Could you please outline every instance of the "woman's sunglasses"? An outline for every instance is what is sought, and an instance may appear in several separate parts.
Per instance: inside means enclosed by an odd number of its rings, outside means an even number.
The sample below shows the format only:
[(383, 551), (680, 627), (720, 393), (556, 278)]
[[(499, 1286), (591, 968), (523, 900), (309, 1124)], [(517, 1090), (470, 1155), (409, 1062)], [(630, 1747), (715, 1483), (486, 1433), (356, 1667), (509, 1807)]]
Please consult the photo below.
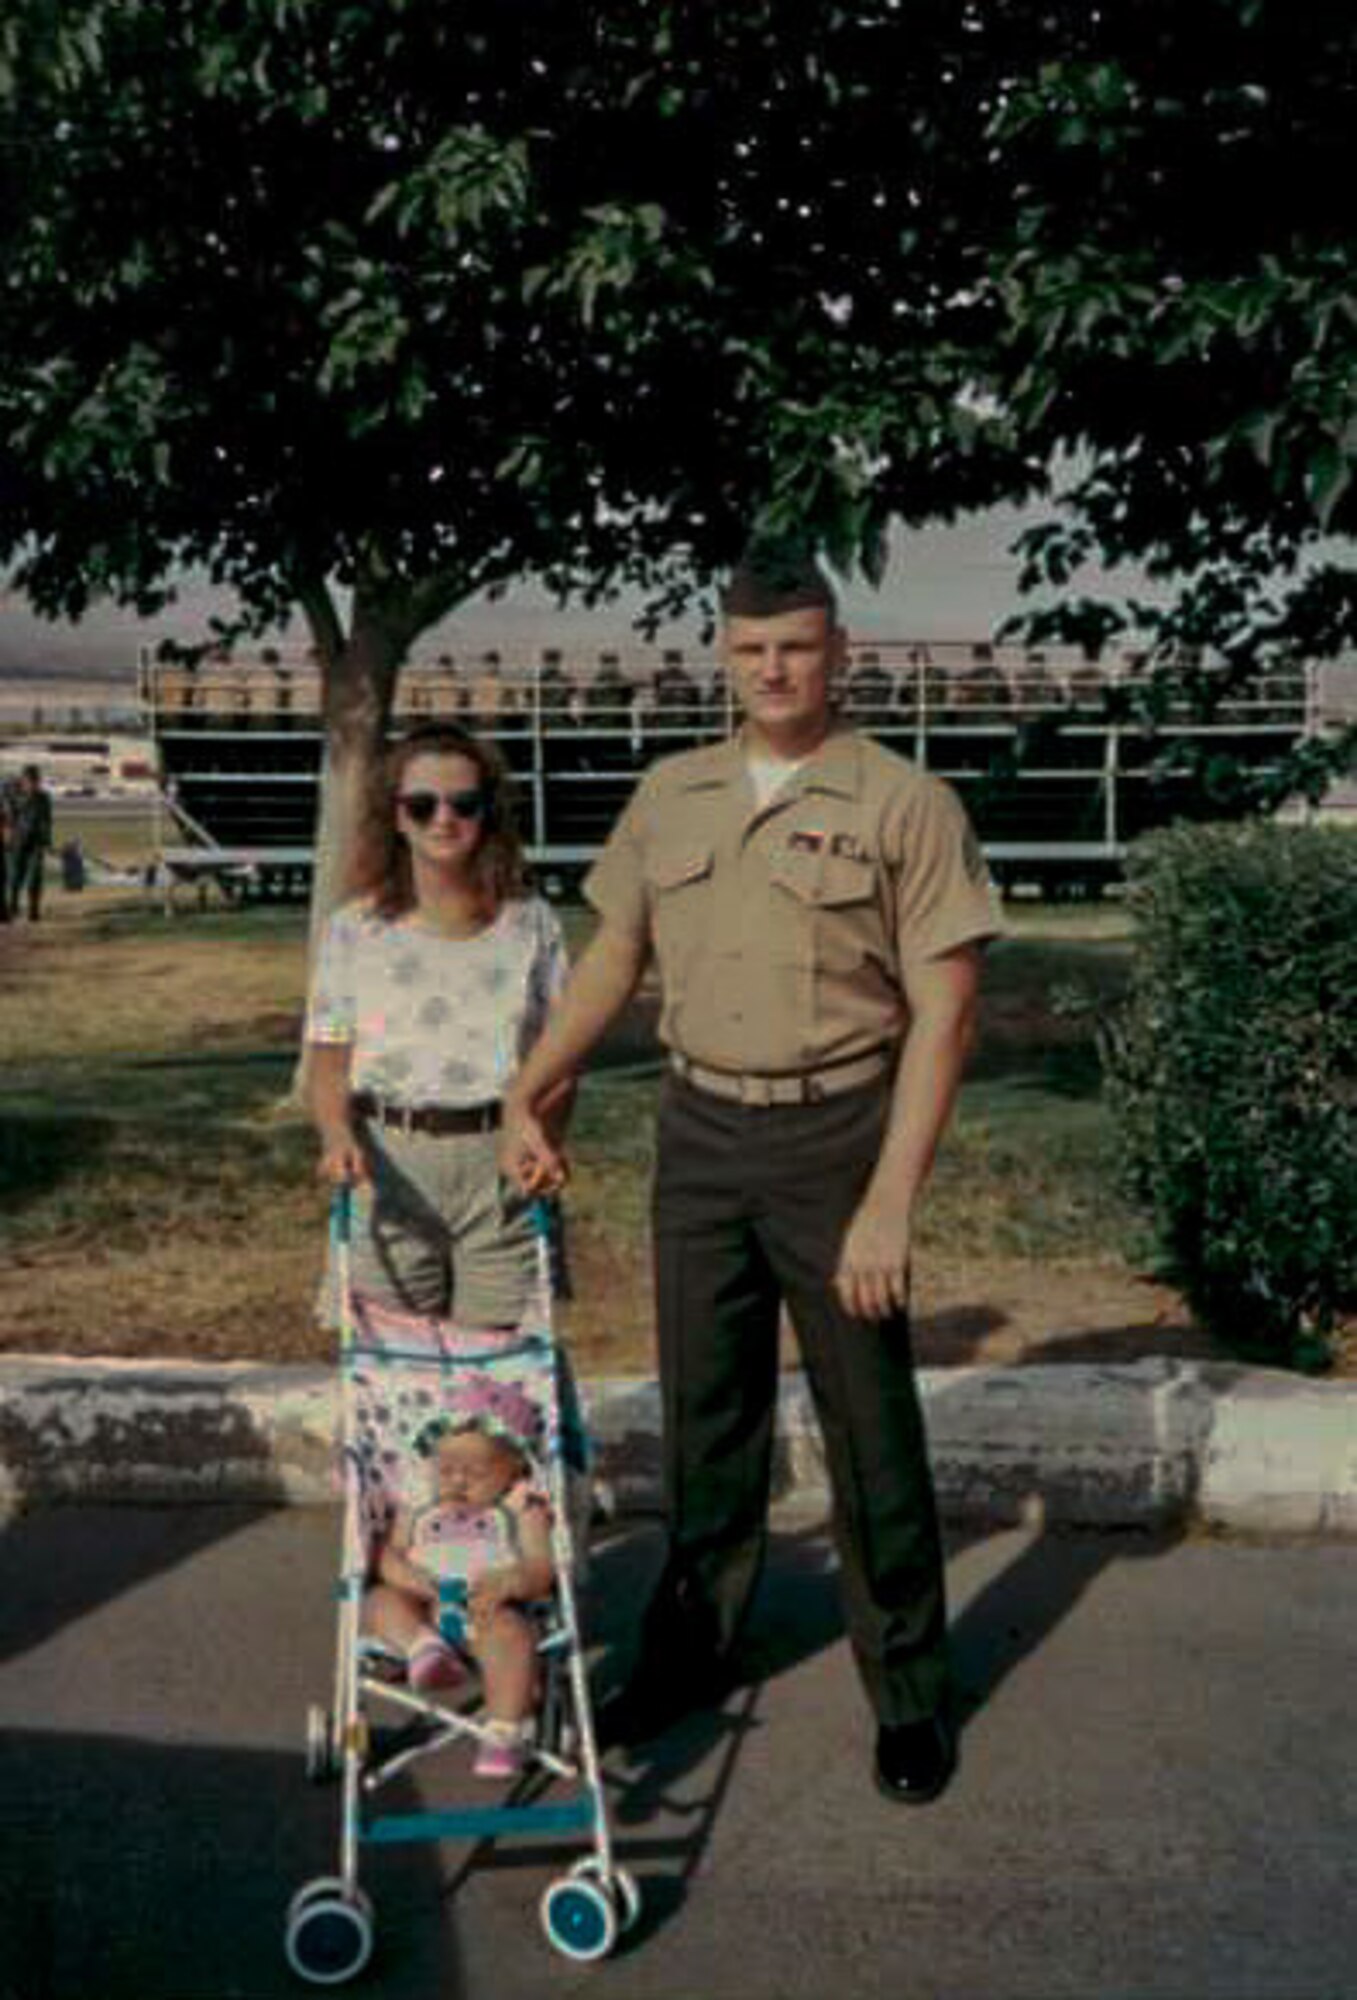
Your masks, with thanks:
[(432, 823), (441, 800), (458, 819), (475, 820), (485, 816), (489, 805), (489, 794), (483, 787), (447, 793), (420, 790), (398, 795), (397, 802), (416, 826), (424, 827)]

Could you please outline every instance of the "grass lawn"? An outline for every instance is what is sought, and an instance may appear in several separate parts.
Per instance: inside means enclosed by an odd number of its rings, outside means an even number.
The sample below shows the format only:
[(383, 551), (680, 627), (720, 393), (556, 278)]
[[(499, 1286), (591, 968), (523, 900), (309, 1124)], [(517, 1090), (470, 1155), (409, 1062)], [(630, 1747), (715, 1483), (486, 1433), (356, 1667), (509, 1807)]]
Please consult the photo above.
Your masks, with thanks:
[[(305, 920), (296, 908), (208, 909), (169, 919), (133, 891), (93, 890), (77, 897), (53, 890), (44, 924), (0, 930), (0, 1245), (8, 1276), (0, 1300), (0, 1349), (298, 1359), (330, 1353), (310, 1314), (323, 1246), (324, 1199), (314, 1180), (312, 1135), (286, 1101), (301, 1012)], [(992, 953), (979, 1054), (920, 1219), (916, 1276), (918, 1351), (925, 1362), (1211, 1352), (1173, 1293), (1143, 1275), (1135, 1221), (1115, 1193), (1110, 1133), (1087, 1021), (1059, 1010), (1062, 988), (1114, 995), (1128, 963), (1125, 922), (1116, 908), (1018, 910), (1009, 937)], [(644, 1005), (621, 1025), (580, 1093), (569, 1241), (577, 1296), (565, 1319), (583, 1369), (624, 1372), (649, 1368), (650, 1314), (646, 1208), (658, 1056)], [(588, 919), (571, 911), (568, 927), (577, 939)]]

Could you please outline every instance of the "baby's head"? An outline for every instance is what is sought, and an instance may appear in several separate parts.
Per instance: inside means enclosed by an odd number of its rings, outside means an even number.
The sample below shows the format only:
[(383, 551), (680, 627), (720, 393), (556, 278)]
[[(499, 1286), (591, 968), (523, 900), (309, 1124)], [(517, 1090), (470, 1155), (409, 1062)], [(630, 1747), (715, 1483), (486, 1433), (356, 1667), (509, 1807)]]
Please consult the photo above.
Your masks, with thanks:
[(491, 1505), (529, 1472), (529, 1454), (541, 1432), (541, 1412), (520, 1384), (479, 1377), (463, 1384), (455, 1404), (427, 1424), (414, 1441), (417, 1452), (433, 1461), (436, 1497), (443, 1502), (476, 1509)]
[(474, 1420), (448, 1428), (439, 1437), (434, 1449), (437, 1497), (441, 1502), (464, 1508), (481, 1509), (492, 1505), (526, 1474), (528, 1464), (520, 1448), (509, 1439), (490, 1430)]

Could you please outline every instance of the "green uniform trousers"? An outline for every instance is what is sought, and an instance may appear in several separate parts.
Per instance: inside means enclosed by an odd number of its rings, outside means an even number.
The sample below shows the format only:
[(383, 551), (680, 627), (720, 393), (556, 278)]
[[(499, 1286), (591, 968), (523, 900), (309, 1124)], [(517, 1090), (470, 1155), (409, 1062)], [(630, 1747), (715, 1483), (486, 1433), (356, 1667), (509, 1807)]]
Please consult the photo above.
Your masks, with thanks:
[(40, 916), (45, 869), (45, 851), (40, 847), (15, 845), (11, 847), (8, 862), (9, 913), (17, 917), (25, 909), (29, 919), (36, 921)]
[(826, 1447), (848, 1633), (870, 1701), (881, 1723), (909, 1722), (934, 1714), (950, 1693), (942, 1552), (906, 1315), (875, 1323), (853, 1319), (840, 1306), (831, 1282), (847, 1227), (877, 1161), (888, 1111), (890, 1080), (808, 1105), (748, 1107), (717, 1098), (670, 1076), (662, 1089), (655, 1195), (656, 1281), (669, 1548), (666, 1566), (646, 1619), (644, 1654), (659, 1660), (704, 1649), (723, 1660), (734, 1648), (763, 1564), (774, 1438), (780, 1302), (785, 1301), (794, 1322)]

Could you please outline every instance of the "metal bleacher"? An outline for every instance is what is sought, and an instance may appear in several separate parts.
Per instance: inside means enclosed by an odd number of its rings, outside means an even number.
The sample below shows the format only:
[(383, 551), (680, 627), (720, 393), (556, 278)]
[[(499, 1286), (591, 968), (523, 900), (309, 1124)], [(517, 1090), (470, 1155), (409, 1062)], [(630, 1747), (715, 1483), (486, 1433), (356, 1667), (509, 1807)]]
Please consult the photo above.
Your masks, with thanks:
[[(1225, 695), (1206, 719), (1179, 706), (1147, 724), (1116, 699), (1134, 685), (1138, 662), (1126, 658), (1093, 666), (1078, 655), (970, 643), (860, 642), (851, 645), (840, 697), (847, 718), (958, 787), (1001, 884), (1098, 887), (1117, 876), (1128, 840), (1173, 818), (1219, 816), (1220, 808), (1192, 775), (1165, 770), (1165, 752), (1176, 744), (1223, 751), (1258, 768), (1327, 724), (1326, 670), (1280, 666), (1241, 695)], [(392, 727), (397, 733), (423, 719), (454, 718), (494, 738), (515, 776), (528, 851), (549, 886), (567, 890), (597, 853), (643, 768), (661, 755), (725, 736), (734, 721), (723, 676), (712, 660), (636, 645), (583, 659), (548, 650), (529, 662), (488, 654), (411, 660), (402, 670)], [(242, 892), (295, 893), (309, 878), (322, 744), (319, 670), (313, 661), (272, 654), (248, 661), (142, 662), (141, 699), (147, 728), (158, 747), (164, 797), (183, 838), (162, 856), (174, 880), (213, 878)]]

